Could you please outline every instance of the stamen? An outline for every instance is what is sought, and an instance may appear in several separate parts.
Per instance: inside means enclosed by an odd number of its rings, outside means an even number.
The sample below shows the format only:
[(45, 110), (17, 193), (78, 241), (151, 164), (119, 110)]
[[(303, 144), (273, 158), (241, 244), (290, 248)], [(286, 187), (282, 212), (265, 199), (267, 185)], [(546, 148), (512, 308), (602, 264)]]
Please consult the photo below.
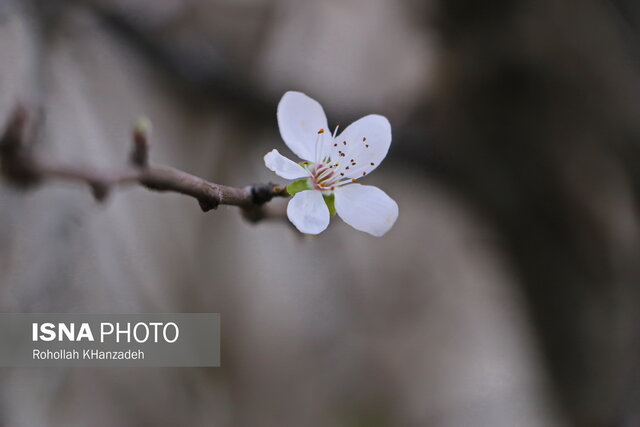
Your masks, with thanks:
[(333, 172), (331, 169), (327, 168), (318, 174), (316, 174), (316, 181), (319, 182), (323, 181), (326, 177), (330, 176), (334, 173)]
[(340, 187), (351, 183), (354, 182), (355, 179), (351, 178), (344, 178), (335, 184), (335, 187)]
[(319, 150), (321, 143), (320, 145), (321, 136), (325, 131), (323, 127), (322, 129), (318, 130), (315, 145), (315, 155), (316, 163), (319, 163), (320, 161), (319, 157), (320, 153)]
[(319, 163), (319, 155), (318, 151), (319, 145), (320, 136), (322, 129), (317, 133), (315, 144), (314, 156), (316, 163)]
[(323, 183), (327, 184), (324, 186), (327, 186), (331, 184), (330, 181), (334, 174), (333, 172), (332, 172), (324, 176), (318, 180), (319, 183)]
[(336, 128), (335, 128), (332, 136), (334, 139), (340, 126), (340, 123), (337, 123)]

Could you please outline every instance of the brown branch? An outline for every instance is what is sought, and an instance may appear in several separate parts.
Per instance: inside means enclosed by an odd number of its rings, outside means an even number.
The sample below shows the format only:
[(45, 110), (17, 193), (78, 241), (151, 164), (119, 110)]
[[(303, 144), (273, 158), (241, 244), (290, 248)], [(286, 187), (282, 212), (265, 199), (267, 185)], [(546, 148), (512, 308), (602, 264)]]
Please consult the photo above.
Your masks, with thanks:
[(148, 126), (143, 122), (137, 125), (133, 134), (133, 145), (129, 159), (129, 164), (118, 169), (102, 170), (86, 166), (57, 164), (38, 158), (30, 144), (29, 129), (29, 114), (24, 107), (16, 107), (9, 119), (4, 133), (0, 139), (0, 173), (8, 183), (21, 188), (31, 188), (47, 180), (60, 180), (84, 183), (88, 185), (97, 201), (104, 201), (115, 188), (132, 185), (139, 185), (154, 191), (179, 193), (195, 198), (204, 212), (216, 209), (220, 204), (240, 207), (246, 219), (253, 222), (282, 216), (282, 210), (268, 209), (263, 205), (276, 197), (289, 197), (285, 187), (269, 183), (237, 188), (209, 182), (201, 178), (168, 166), (149, 164)]

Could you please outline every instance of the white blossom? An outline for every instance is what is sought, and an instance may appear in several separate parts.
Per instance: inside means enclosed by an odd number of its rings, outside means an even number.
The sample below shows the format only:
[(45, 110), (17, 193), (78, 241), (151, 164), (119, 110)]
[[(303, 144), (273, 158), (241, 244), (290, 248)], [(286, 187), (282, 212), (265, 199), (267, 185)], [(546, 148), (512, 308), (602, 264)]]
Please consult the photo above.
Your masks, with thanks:
[(278, 106), (277, 117), (281, 135), (285, 143), (303, 162), (297, 163), (283, 156), (275, 149), (265, 155), (264, 160), (267, 167), (283, 178), (297, 181), (288, 187), (293, 196), (288, 205), (287, 211), (288, 217), (298, 230), (307, 234), (318, 234), (327, 228), (331, 216), (335, 213), (355, 229), (381, 237), (392, 227), (398, 216), (398, 204), (383, 191), (376, 187), (355, 183), (377, 168), (387, 154), (391, 141), (391, 127), (389, 121), (381, 115), (368, 115), (354, 122), (337, 135), (337, 127), (332, 135), (328, 130), (327, 120), (321, 104), (301, 92), (286, 92)]

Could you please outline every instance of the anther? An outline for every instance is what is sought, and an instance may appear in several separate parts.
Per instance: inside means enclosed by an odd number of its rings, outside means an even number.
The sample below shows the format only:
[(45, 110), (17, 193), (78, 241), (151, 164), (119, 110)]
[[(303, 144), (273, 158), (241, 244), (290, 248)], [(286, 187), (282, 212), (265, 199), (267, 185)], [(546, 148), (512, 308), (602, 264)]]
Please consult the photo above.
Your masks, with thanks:
[(373, 166), (374, 166), (374, 162), (371, 162), (370, 165)]
[(322, 134), (326, 131), (324, 129), (320, 129), (317, 133), (320, 134)]

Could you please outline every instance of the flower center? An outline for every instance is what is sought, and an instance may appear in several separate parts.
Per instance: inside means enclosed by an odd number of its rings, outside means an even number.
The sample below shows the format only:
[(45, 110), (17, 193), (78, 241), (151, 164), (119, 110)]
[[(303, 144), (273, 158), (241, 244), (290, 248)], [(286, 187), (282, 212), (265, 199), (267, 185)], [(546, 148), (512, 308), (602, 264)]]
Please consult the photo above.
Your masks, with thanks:
[(342, 173), (339, 172), (339, 168), (340, 162), (332, 162), (330, 158), (326, 158), (323, 163), (313, 164), (310, 163), (307, 167), (310, 174), (310, 180), (313, 188), (327, 194), (329, 194), (334, 191), (337, 187), (356, 181), (356, 179), (347, 177)]
[[(327, 135), (325, 129), (319, 129), (316, 136), (315, 147), (315, 163), (307, 161), (300, 164), (310, 173), (309, 182), (312, 188), (321, 192), (326, 195), (330, 195), (336, 188), (356, 181), (360, 178), (366, 176), (368, 172), (358, 159), (369, 147), (366, 137), (362, 137), (362, 143), (358, 146), (352, 147), (346, 139), (341, 143), (335, 138), (339, 127), (338, 123), (332, 135)], [(366, 162), (366, 165), (375, 166), (375, 162)], [(324, 138), (331, 138), (327, 142)], [(336, 162), (332, 158), (338, 159)], [(331, 144), (325, 147), (326, 144)]]

